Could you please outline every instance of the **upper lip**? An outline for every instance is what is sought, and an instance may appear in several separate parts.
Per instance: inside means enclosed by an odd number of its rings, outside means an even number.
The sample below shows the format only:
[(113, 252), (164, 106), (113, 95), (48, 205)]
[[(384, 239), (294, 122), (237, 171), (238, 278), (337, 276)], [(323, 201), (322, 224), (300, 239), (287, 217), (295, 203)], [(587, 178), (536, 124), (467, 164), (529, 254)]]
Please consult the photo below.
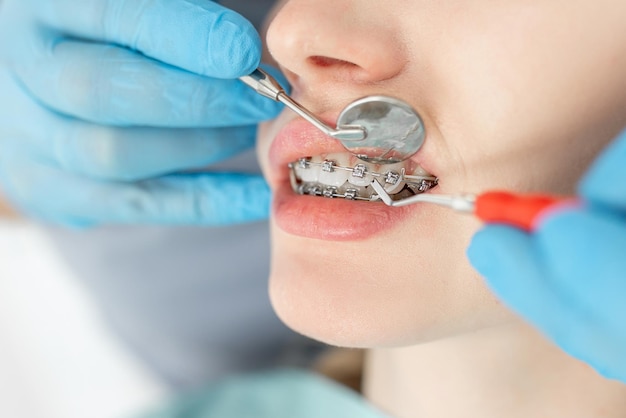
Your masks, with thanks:
[[(273, 178), (269, 182), (279, 182), (284, 181), (287, 177), (287, 170), (288, 164), (303, 157), (342, 152), (347, 152), (341, 143), (337, 140), (325, 134), (303, 119), (298, 117), (285, 124), (280, 130), (272, 142), (269, 153), (269, 160)], [(334, 122), (328, 122), (335, 119), (328, 115), (319, 116), (322, 121), (330, 126), (335, 126)]]
[[(278, 184), (288, 179), (288, 164), (297, 160), (303, 157), (334, 153), (348, 152), (338, 140), (326, 135), (308, 122), (301, 118), (296, 117), (287, 123), (279, 130), (270, 147), (269, 154), (269, 163), (271, 170), (271, 175), (269, 179), (270, 184)], [(321, 120), (330, 126), (335, 126), (335, 122), (328, 122), (336, 119), (336, 115), (325, 114), (320, 116)], [(423, 164), (420, 157), (423, 151), (419, 151), (412, 159), (422, 166), (426, 170), (434, 174), (428, 167)]]

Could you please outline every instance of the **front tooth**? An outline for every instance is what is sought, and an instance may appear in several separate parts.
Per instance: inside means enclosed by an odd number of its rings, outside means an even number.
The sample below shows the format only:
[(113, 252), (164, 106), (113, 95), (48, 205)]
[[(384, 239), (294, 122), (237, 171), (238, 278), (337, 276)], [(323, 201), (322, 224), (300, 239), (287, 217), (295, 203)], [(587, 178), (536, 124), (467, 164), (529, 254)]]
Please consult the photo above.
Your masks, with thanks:
[(353, 167), (353, 170), (348, 177), (348, 182), (354, 185), (363, 187), (367, 186), (372, 183), (374, 178), (371, 173), (372, 171), (372, 166), (364, 163), (359, 163)]
[(344, 198), (347, 200), (356, 200), (356, 198), (360, 196), (358, 190), (355, 188), (347, 188), (344, 193)]
[(319, 173), (318, 182), (327, 185), (338, 187), (342, 185), (348, 180), (348, 176), (350, 175), (349, 171), (339, 168), (337, 163), (333, 160), (326, 160), (322, 163), (321, 170)]
[(297, 163), (297, 166), (302, 169), (306, 169), (310, 167), (311, 159), (310, 157), (303, 157), (299, 159)]
[(383, 186), (387, 193), (394, 194), (398, 193), (405, 187), (406, 183), (403, 178), (399, 173), (393, 172), (388, 172), (381, 178), (384, 182)]
[(347, 153), (333, 153), (328, 155), (327, 154), (326, 159), (334, 161), (338, 166), (345, 167), (349, 167), (350, 163), (351, 155)]
[(368, 198), (372, 195), (368, 187), (364, 186), (359, 186), (353, 185), (347, 182), (343, 187), (338, 190), (338, 193), (350, 196), (353, 195), (364, 198)]
[(384, 187), (386, 191), (390, 194), (394, 194), (400, 192), (404, 187), (406, 183), (404, 179), (404, 169), (402, 163), (398, 164), (388, 165), (380, 180)]
[(337, 194), (337, 188), (332, 186), (325, 186), (323, 190), (322, 195), (327, 198), (334, 198)]
[(298, 178), (299, 178), (304, 182), (318, 182), (320, 171), (320, 167), (316, 164), (311, 164), (311, 159), (307, 158), (301, 158), (294, 166), (294, 170)]
[(319, 185), (315, 184), (305, 184), (300, 186), (300, 194), (309, 194), (307, 195), (317, 196), (322, 195), (323, 190)]

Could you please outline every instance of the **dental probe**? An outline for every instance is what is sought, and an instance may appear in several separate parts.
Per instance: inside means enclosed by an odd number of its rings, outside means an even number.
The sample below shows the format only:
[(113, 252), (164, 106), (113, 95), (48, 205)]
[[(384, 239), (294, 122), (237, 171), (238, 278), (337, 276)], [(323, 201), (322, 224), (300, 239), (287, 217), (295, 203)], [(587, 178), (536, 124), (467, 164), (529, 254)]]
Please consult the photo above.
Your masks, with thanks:
[(378, 164), (391, 164), (407, 160), (422, 147), (425, 137), (425, 129), (421, 117), (410, 105), (397, 98), (379, 95), (364, 97), (349, 104), (339, 115), (336, 128), (332, 128), (321, 121), (308, 110), (291, 98), (275, 79), (261, 69), (257, 69), (251, 74), (239, 79), (263, 96), (282, 103), (329, 136), (339, 140), (346, 150), (362, 160)]
[(370, 184), (383, 202), (388, 206), (399, 207), (421, 202), (435, 204), (451, 208), (460, 212), (472, 214), (486, 223), (501, 223), (510, 225), (529, 232), (533, 230), (538, 215), (544, 210), (558, 203), (569, 201), (570, 199), (544, 195), (523, 195), (502, 191), (491, 191), (476, 195), (467, 194), (453, 195), (421, 194), (416, 195), (394, 201), (377, 179)]
[(327, 135), (339, 140), (359, 141), (366, 139), (367, 133), (362, 127), (357, 126), (332, 128), (321, 121), (309, 111), (289, 96), (277, 80), (261, 69), (256, 69), (254, 72), (246, 76), (240, 77), (240, 80), (255, 90), (255, 91), (263, 96), (282, 103), (319, 129)]

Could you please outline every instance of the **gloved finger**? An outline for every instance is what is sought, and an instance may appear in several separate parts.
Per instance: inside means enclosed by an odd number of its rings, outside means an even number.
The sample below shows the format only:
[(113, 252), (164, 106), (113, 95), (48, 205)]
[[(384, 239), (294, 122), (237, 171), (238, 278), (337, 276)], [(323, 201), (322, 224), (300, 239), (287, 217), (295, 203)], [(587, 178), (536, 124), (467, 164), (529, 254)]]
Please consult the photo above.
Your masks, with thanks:
[(51, 51), (26, 55), (16, 69), (16, 75), (29, 93), (54, 110), (71, 116), (97, 123), (121, 126), (209, 127), (247, 125), (272, 118), (280, 111), (281, 105), (258, 94), (239, 80), (223, 80), (199, 76), (153, 60), (135, 52), (114, 46), (66, 40), (57, 42)]
[(181, 129), (140, 127), (122, 128), (93, 124), (58, 115), (44, 108), (27, 96), (5, 71), (0, 71), (0, 90), (12, 99), (0, 102), (0, 133), (5, 151), (11, 146), (15, 152), (27, 154), (74, 173), (110, 180), (137, 180), (177, 171), (199, 168), (221, 161), (254, 145), (256, 126), (207, 129), (197, 128)]
[(535, 235), (537, 247), (543, 256), (547, 272), (550, 278), (551, 286), (557, 291), (569, 297), (575, 303), (591, 313), (603, 313), (603, 309), (597, 309), (599, 301), (608, 306), (622, 306), (626, 290), (626, 259), (623, 254), (626, 247), (626, 219), (583, 208), (568, 208), (545, 215), (538, 226)]
[[(261, 176), (226, 173), (200, 173), (171, 175), (140, 182), (115, 182), (94, 180), (72, 174), (32, 161), (16, 161), (10, 158), (1, 158), (0, 163), (0, 177), (8, 194), (19, 206), (43, 213), (50, 219), (78, 219), (85, 223), (98, 224), (112, 223), (118, 224), (203, 225), (219, 226), (266, 219), (269, 209), (269, 189)], [(30, 202), (39, 202), (35, 206)]]
[(582, 182), (579, 189), (581, 195), (587, 200), (594, 204), (607, 207), (619, 211), (626, 211), (626, 129), (614, 141), (601, 155), (594, 163)]
[(261, 56), (261, 41), (254, 27), (242, 16), (211, 1), (203, 0), (144, 0), (140, 1), (126, 0), (56, 0), (52, 1), (24, 0), (32, 3), (32, 7), (40, 21), (64, 34), (100, 42), (118, 44), (168, 64), (202, 75), (221, 78), (234, 78), (250, 73), (258, 66)]
[(78, 174), (94, 178), (123, 181), (134, 181), (179, 171), (203, 168), (231, 157), (253, 146), (255, 141), (256, 126), (233, 128), (195, 129), (141, 128), (114, 128), (86, 123), (74, 120), (66, 120), (54, 126), (55, 132), (26, 139), (22, 138), (22, 143), (29, 142), (32, 154), (44, 158), (57, 167)]
[(475, 234), (467, 251), (468, 258), (475, 269), (482, 275), (493, 292), (508, 306), (532, 322), (536, 323), (546, 321), (552, 322), (549, 328), (558, 328), (564, 325), (564, 318), (553, 313), (567, 310), (562, 301), (552, 290), (549, 286), (549, 282), (545, 280), (546, 274), (536, 250), (532, 236), (514, 228), (498, 225), (488, 225)]
[[(596, 318), (570, 298), (568, 293), (563, 291), (559, 286), (555, 286), (544, 265), (541, 254), (533, 237), (525, 233), (510, 227), (496, 225), (486, 227), (475, 235), (468, 250), (468, 256), (473, 265), (483, 276), (494, 293), (511, 309), (527, 320), (568, 353), (599, 368), (604, 367), (596, 362), (589, 354), (589, 341), (605, 342)], [(607, 347), (603, 350), (607, 352), (611, 349)]]

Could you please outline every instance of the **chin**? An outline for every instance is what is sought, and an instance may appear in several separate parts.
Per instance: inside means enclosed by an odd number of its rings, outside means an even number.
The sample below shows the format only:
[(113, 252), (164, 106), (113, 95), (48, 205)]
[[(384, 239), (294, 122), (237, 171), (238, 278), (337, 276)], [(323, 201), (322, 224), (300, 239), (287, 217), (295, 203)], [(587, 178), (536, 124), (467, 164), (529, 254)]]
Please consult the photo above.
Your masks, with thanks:
[[(414, 231), (426, 233), (427, 227), (408, 229), (410, 223), (362, 240), (352, 241), (322, 240), (294, 235), (283, 230), (272, 220), (272, 264), (270, 276), (270, 297), (276, 313), (285, 324), (297, 332), (331, 345), (356, 348), (401, 347), (447, 338), (500, 324), (511, 319), (510, 313), (500, 305), (490, 293), (479, 276), (471, 269), (464, 256), (467, 240), (475, 228), (468, 228), (466, 234), (459, 234), (458, 220), (451, 218), (448, 227), (431, 230), (428, 236), (419, 237)], [(455, 240), (450, 241), (450, 231), (456, 231)]]

